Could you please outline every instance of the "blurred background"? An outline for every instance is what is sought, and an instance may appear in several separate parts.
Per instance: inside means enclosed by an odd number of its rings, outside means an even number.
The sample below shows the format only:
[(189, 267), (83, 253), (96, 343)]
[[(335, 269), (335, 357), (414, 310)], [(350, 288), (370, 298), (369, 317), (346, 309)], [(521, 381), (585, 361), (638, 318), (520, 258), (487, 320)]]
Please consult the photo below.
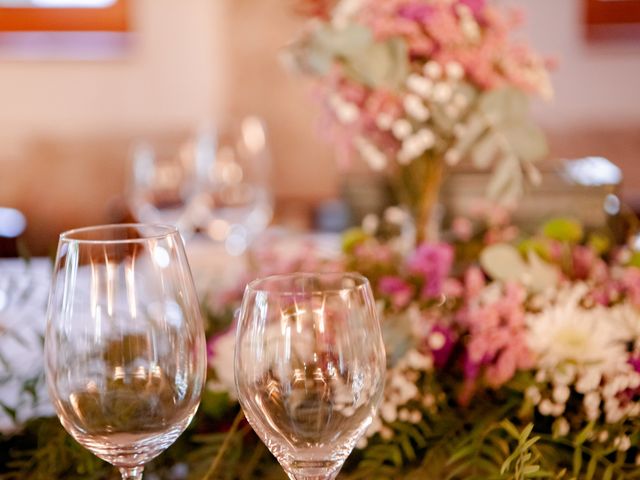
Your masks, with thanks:
[[(259, 173), (269, 195), (263, 198), (260, 191), (206, 192), (189, 218), (205, 217), (210, 198), (229, 206), (245, 205), (250, 197), (262, 207), (241, 212), (258, 228), (273, 216), (275, 222), (297, 229), (332, 226), (322, 215), (332, 211), (344, 192), (344, 177), (339, 173), (330, 145), (323, 143), (318, 132), (318, 117), (308, 82), (287, 72), (278, 56), (281, 47), (294, 38), (304, 21), (293, 13), (293, 0), (0, 0), (0, 254), (17, 254), (16, 236), (33, 255), (48, 254), (60, 231), (79, 226), (125, 220), (137, 207), (130, 192), (147, 188), (150, 180), (135, 174), (136, 164), (158, 161), (160, 151), (174, 151), (179, 158), (191, 155), (194, 172), (221, 144), (212, 132), (236, 130), (229, 145), (245, 144), (234, 159), (252, 155), (254, 163), (270, 164)], [(535, 115), (550, 137), (551, 159), (605, 157), (619, 166), (625, 176), (619, 192), (623, 200), (636, 209), (640, 207), (640, 17), (637, 1), (565, 0), (501, 0), (526, 11), (526, 24), (521, 33), (536, 49), (557, 59), (558, 65), (554, 73), (555, 99), (535, 104)], [(203, 194), (196, 177), (188, 193), (181, 187), (179, 198), (173, 198), (163, 184), (153, 192), (153, 208), (166, 210), (185, 203), (183, 196)], [(205, 220), (211, 237), (231, 235), (225, 215)], [(232, 183), (239, 178), (233, 168), (219, 172), (220, 178)], [(627, 4), (628, 9), (604, 8), (602, 4)]]

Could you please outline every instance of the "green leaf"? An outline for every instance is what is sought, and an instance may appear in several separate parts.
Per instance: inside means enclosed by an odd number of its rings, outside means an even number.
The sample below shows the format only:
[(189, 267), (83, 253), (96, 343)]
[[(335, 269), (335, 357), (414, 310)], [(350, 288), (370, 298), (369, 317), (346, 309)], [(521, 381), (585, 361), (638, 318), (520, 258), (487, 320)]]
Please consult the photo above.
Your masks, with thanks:
[(595, 421), (591, 421), (576, 437), (574, 443), (579, 446), (584, 444), (589, 438), (590, 437), (595, 425)]
[(513, 154), (503, 156), (495, 168), (492, 176), (487, 186), (487, 195), (491, 198), (506, 203), (514, 202), (523, 192), (523, 182), (524, 176), (518, 160)]
[(407, 47), (405, 41), (399, 38), (393, 38), (385, 42), (372, 43), (367, 49), (344, 58), (346, 73), (355, 80), (373, 88), (383, 87), (395, 90), (401, 87), (408, 73), (409, 66), (408, 62)]
[(573, 475), (577, 477), (580, 473), (582, 466), (582, 462), (583, 458), (581, 446), (580, 448), (579, 446), (575, 448), (573, 456), (573, 463), (572, 461), (573, 469)]
[(548, 221), (543, 227), (543, 234), (547, 237), (556, 240), (569, 243), (578, 243), (583, 239), (584, 234), (582, 225), (578, 221), (568, 218), (558, 218)]
[(506, 87), (498, 89), (491, 90), (481, 95), (478, 104), (479, 108), (485, 115), (489, 119), (490, 123), (496, 126), (505, 125), (520, 121), (528, 116), (529, 110), (529, 103), (526, 94), (522, 91), (513, 87)]
[(470, 150), (470, 158), (475, 168), (482, 169), (486, 169), (490, 167), (501, 152), (498, 138), (493, 132), (489, 132), (480, 139)]
[(352, 228), (343, 233), (342, 238), (342, 248), (343, 252), (348, 253), (352, 253), (355, 247), (366, 241), (369, 237), (361, 228)]
[(602, 255), (610, 250), (612, 241), (607, 235), (601, 233), (593, 232), (589, 237), (587, 243), (598, 255)]
[(547, 156), (549, 151), (546, 137), (542, 130), (530, 121), (526, 121), (511, 123), (500, 128), (500, 132), (508, 142), (511, 149), (521, 162), (535, 162)]
[(515, 439), (518, 440), (520, 439), (520, 433), (517, 429), (513, 423), (508, 420), (505, 420), (500, 423), (501, 427), (511, 436)]
[(640, 268), (640, 252), (633, 252), (633, 253), (627, 264), (628, 266)]
[(587, 470), (585, 476), (585, 480), (591, 480), (593, 479), (596, 472), (597, 465), (598, 465), (599, 458), (595, 453), (591, 458), (587, 466)]
[(507, 282), (512, 281), (519, 281), (526, 273), (528, 269), (527, 264), (516, 248), (511, 245), (504, 243), (487, 246), (480, 254), (480, 264), (485, 272), (493, 279)]

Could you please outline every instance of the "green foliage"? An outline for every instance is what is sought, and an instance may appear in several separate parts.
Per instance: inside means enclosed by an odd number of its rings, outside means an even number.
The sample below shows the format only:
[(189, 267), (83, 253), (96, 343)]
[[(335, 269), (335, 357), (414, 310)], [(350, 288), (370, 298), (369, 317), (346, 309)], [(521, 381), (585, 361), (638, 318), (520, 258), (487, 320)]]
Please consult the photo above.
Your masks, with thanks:
[(578, 243), (583, 239), (584, 234), (582, 225), (577, 221), (565, 218), (557, 218), (549, 221), (543, 226), (543, 234), (548, 238), (572, 244)]
[(108, 478), (108, 466), (73, 440), (61, 426), (57, 418), (46, 418), (35, 420), (27, 424), (23, 435), (6, 438), (0, 437), (0, 449), (7, 457), (3, 459), (6, 468), (0, 469), (0, 480), (48, 480), (62, 478), (72, 480), (80, 479), (95, 480)]
[(361, 228), (351, 228), (342, 234), (342, 250), (346, 253), (352, 253), (355, 248), (362, 243), (367, 240), (368, 236)]
[(327, 75), (335, 61), (341, 63), (345, 70), (346, 75), (358, 82), (373, 88), (383, 87), (393, 89), (399, 88), (407, 76), (409, 67), (406, 42), (400, 38), (392, 38), (386, 41), (376, 41), (370, 29), (363, 25), (353, 24), (343, 28), (336, 28), (330, 25), (326, 25), (319, 28), (308, 38), (292, 50), (293, 65), (302, 71), (321, 76)]

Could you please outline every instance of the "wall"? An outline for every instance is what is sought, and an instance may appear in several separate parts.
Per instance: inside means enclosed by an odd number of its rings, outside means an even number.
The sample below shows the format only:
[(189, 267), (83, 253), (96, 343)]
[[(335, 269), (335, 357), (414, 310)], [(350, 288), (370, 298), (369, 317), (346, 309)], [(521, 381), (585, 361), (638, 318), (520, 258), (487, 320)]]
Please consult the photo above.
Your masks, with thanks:
[(625, 42), (592, 43), (586, 41), (582, 21), (582, 10), (583, 0), (500, 0), (500, 3), (522, 9), (526, 15), (526, 22), (521, 34), (538, 50), (557, 58), (558, 66), (552, 77), (556, 93), (555, 98), (550, 104), (536, 105), (536, 114), (547, 127), (560, 129), (581, 126), (640, 125), (640, 98), (638, 94), (640, 83), (640, 38)]
[(136, 32), (128, 49), (116, 59), (93, 61), (53, 60), (15, 60), (0, 56), (0, 205), (19, 207), (26, 211), (29, 218), (29, 237), (37, 251), (42, 247), (39, 238), (49, 239), (62, 229), (77, 225), (108, 221), (108, 204), (123, 191), (129, 141), (144, 134), (194, 128), (220, 111), (224, 76), (220, 74), (224, 56), (218, 33), (223, 16), (220, 2), (208, 0), (139, 0), (133, 3), (133, 24)]
[[(278, 62), (278, 51), (303, 25), (289, 10), (291, 3), (279, 0), (135, 0), (134, 9), (135, 36), (131, 49), (121, 58), (105, 61), (16, 61), (0, 56), (0, 205), (18, 206), (29, 213), (30, 239), (44, 243), (64, 227), (107, 221), (108, 204), (123, 190), (128, 141), (144, 134), (192, 129), (205, 119), (254, 113), (264, 116), (270, 125), (276, 193), (291, 205), (315, 201), (337, 194), (339, 178), (331, 148), (318, 139), (315, 127), (318, 115), (305, 80), (288, 74)], [(574, 157), (592, 154), (606, 155), (624, 167), (627, 179), (624, 192), (630, 198), (640, 191), (640, 102), (637, 91), (640, 80), (640, 44), (595, 45), (584, 42), (580, 11), (581, 0), (497, 0), (527, 10), (527, 23), (520, 35), (531, 40), (536, 49), (558, 57), (559, 65), (553, 76), (557, 95), (551, 103), (535, 105), (536, 115), (550, 133), (555, 157)]]
[(624, 176), (622, 194), (627, 203), (631, 204), (636, 211), (640, 211), (640, 56), (640, 37), (625, 41), (590, 42), (586, 40), (582, 17), (583, 0), (498, 0), (503, 4), (523, 9), (526, 15), (526, 22), (520, 36), (528, 40), (537, 50), (557, 58), (558, 66), (552, 76), (556, 96), (550, 103), (538, 102), (534, 105), (534, 113), (549, 134), (553, 158), (576, 158), (594, 155), (607, 157), (622, 168)]

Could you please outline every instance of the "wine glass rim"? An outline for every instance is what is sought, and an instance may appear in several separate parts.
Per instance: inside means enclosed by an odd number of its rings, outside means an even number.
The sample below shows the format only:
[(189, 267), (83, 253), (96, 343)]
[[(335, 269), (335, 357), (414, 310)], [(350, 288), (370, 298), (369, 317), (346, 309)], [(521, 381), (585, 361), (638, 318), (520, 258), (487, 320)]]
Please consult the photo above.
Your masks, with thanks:
[[(299, 295), (302, 293), (309, 294), (332, 293), (336, 293), (345, 291), (356, 290), (369, 287), (369, 280), (362, 274), (355, 272), (293, 272), (295, 273), (277, 274), (255, 279), (247, 284), (247, 289), (255, 292), (276, 293), (280, 295)], [(261, 285), (266, 284), (275, 280), (283, 280), (301, 278), (328, 278), (330, 277), (340, 277), (354, 280), (354, 285), (341, 288), (331, 288), (312, 290), (301, 292), (288, 289), (261, 287)]]
[[(120, 224), (110, 224), (89, 226), (68, 230), (60, 234), (60, 242), (73, 242), (85, 244), (127, 244), (145, 242), (149, 240), (165, 238), (179, 233), (176, 226), (165, 224), (141, 223), (122, 223)], [(84, 233), (105, 231), (110, 230), (114, 231), (130, 229), (133, 228), (138, 229), (140, 234), (140, 238), (104, 239), (89, 238), (75, 237)], [(144, 229), (154, 233), (145, 234)]]

